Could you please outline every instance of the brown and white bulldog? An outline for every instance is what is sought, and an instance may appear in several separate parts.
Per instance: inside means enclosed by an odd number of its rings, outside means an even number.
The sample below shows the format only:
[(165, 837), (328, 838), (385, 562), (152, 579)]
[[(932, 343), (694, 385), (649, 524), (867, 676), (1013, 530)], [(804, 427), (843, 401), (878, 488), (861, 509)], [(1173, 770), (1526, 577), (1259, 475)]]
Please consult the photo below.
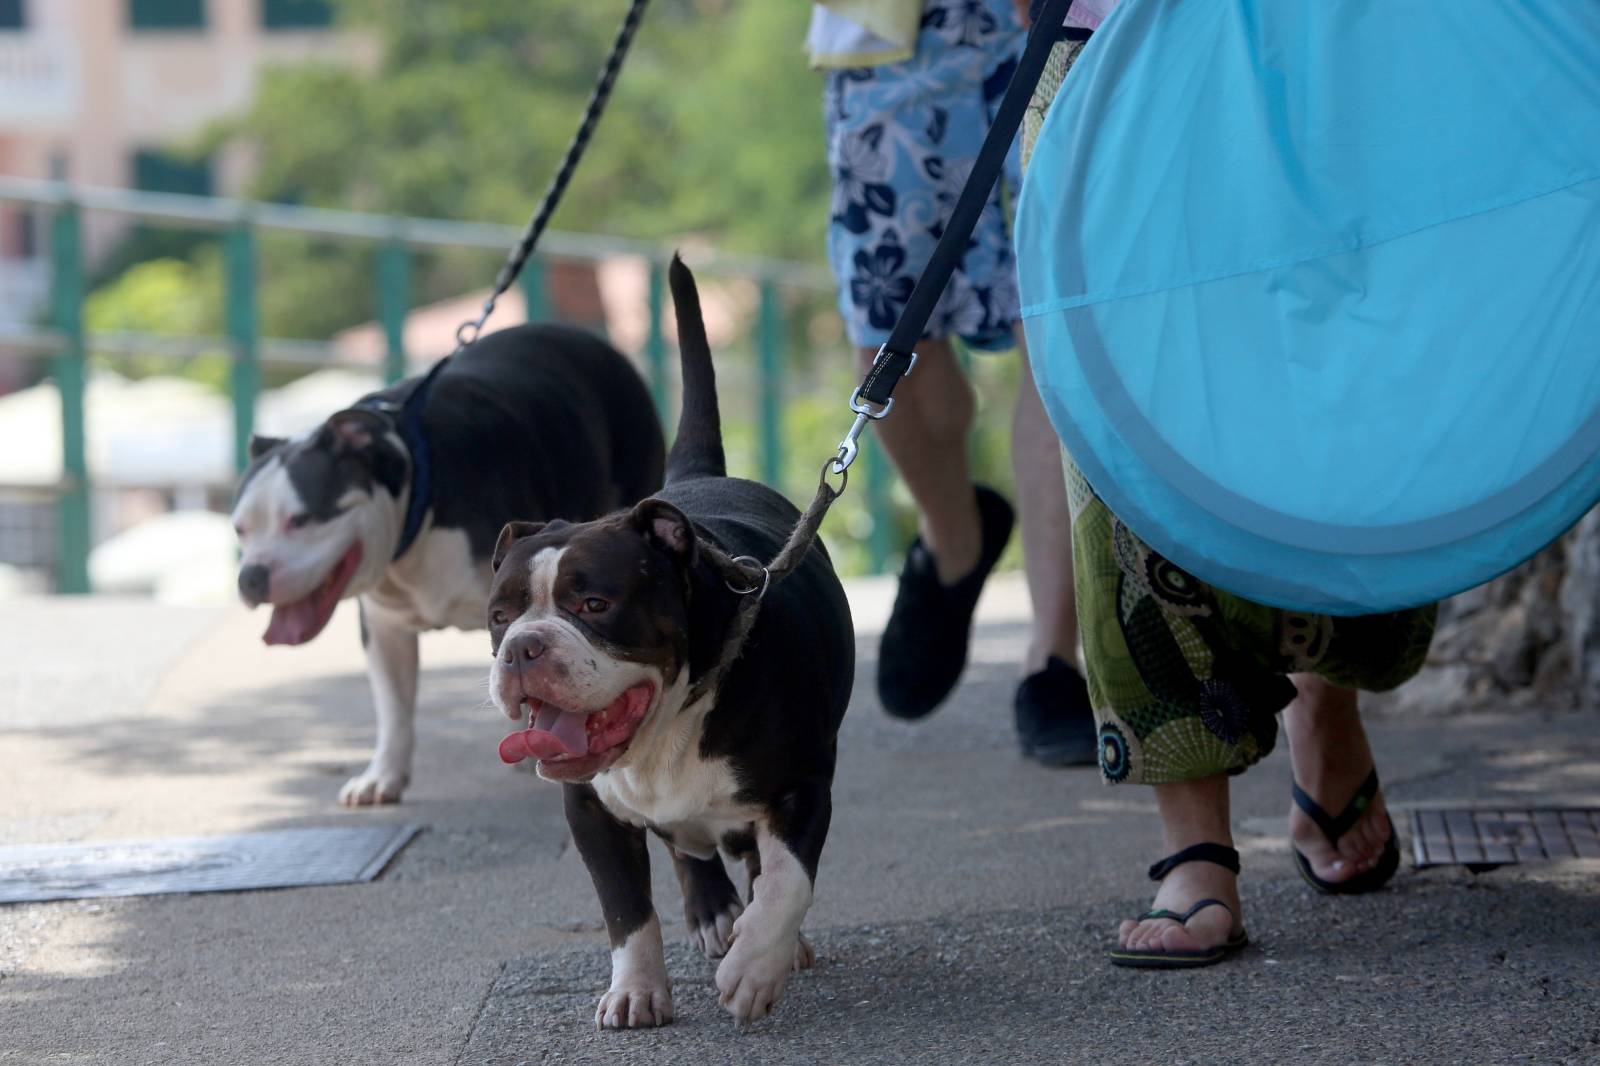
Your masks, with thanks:
[[(597, 1026), (612, 1028), (661, 1025), (673, 1016), (660, 927), (651, 903), (646, 830), (667, 842), (681, 884), (690, 936), (707, 957), (720, 960), (715, 979), (724, 1004), (740, 1020), (763, 1017), (778, 1000), (793, 969), (811, 964), (811, 948), (800, 935), (830, 818), (837, 734), (854, 682), (854, 636), (846, 597), (820, 543), (795, 570), (766, 592), (738, 659), (719, 670), (744, 597), (708, 559), (707, 544), (728, 556), (775, 557), (800, 515), (786, 499), (762, 485), (725, 476), (713, 371), (692, 275), (676, 260), (669, 275), (678, 314), (684, 385), (683, 411), (662, 492), (624, 511), (584, 524), (511, 522), (495, 547), (488, 619), (494, 655), (490, 686), (496, 706), (527, 725), (500, 745), (505, 760), (536, 759), (539, 776), (562, 783), (569, 825), (597, 889), (612, 945), (612, 979), (596, 1010)], [(743, 862), (750, 876), (749, 898), (742, 903), (718, 852)]]

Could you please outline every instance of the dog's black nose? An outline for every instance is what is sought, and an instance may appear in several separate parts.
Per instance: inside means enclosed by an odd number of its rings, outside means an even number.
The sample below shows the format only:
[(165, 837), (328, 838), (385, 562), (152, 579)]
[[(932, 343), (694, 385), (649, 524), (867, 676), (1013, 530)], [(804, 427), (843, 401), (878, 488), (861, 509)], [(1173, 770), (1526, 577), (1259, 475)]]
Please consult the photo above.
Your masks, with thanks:
[(240, 594), (247, 603), (254, 606), (264, 602), (268, 596), (270, 577), (270, 572), (266, 566), (253, 564), (242, 567), (239, 574), (238, 583)]
[(508, 666), (520, 661), (525, 663), (532, 662), (542, 655), (546, 649), (544, 642), (534, 635), (525, 633), (507, 642), (502, 649), (503, 660)]

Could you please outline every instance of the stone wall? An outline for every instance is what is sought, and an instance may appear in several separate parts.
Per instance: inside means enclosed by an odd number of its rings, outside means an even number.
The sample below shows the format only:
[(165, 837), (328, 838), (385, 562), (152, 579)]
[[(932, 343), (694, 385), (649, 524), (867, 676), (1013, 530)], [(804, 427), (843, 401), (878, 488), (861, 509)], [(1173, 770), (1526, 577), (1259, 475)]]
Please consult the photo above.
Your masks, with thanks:
[(1373, 699), (1376, 707), (1412, 712), (1445, 713), (1468, 706), (1600, 707), (1600, 512), (1592, 511), (1562, 538), (1513, 571), (1442, 604), (1437, 635), (1425, 671), (1397, 692)]

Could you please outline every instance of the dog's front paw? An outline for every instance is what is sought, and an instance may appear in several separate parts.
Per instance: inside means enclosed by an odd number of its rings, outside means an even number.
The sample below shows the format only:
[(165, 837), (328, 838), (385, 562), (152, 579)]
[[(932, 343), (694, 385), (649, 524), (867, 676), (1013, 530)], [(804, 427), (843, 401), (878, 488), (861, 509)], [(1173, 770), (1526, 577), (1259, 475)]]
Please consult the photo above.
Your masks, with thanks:
[(645, 980), (633, 980), (620, 986), (615, 984), (600, 999), (596, 1009), (595, 1021), (597, 1029), (616, 1029), (664, 1026), (673, 1020), (673, 1010), (669, 985), (664, 980), (658, 983)]
[(739, 1022), (757, 1020), (769, 1014), (782, 994), (791, 973), (799, 961), (799, 952), (793, 936), (782, 938), (776, 943), (763, 944), (748, 930), (736, 928), (733, 944), (717, 970), (716, 979), (720, 1000)]
[(339, 803), (344, 806), (355, 807), (397, 803), (401, 801), (402, 794), (409, 782), (409, 775), (400, 771), (387, 771), (370, 765), (364, 772), (349, 779), (339, 792)]
[(736, 921), (744, 909), (737, 901), (733, 901), (728, 907), (689, 927), (689, 943), (709, 960), (717, 960), (726, 956), (733, 942), (734, 936), (733, 932)]

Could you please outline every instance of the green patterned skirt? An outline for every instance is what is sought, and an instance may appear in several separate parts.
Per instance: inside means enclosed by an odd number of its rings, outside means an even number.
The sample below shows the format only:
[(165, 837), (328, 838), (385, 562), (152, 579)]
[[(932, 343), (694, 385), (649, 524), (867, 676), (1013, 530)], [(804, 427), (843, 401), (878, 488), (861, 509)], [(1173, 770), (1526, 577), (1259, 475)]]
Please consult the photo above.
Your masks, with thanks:
[(1433, 637), (1435, 606), (1379, 615), (1340, 617), (1287, 611), (1246, 600), (1199, 581), (1148, 547), (1109, 511), (1068, 457), (1065, 462), (1070, 502), (1078, 616), (1090, 695), (1099, 728), (1101, 769), (1106, 781), (1154, 784), (1242, 771), (1271, 751), (1277, 735), (1276, 714), (1296, 696), (1288, 673), (1315, 673), (1338, 685), (1377, 692), (1396, 687), (1420, 670)]
[[(1247, 601), (1203, 583), (1155, 552), (1112, 515), (1068, 457), (1064, 463), (1070, 501), (1078, 618), (1090, 695), (1099, 727), (1101, 769), (1106, 781), (1156, 784), (1242, 771), (1271, 751), (1277, 732), (1276, 714), (1294, 698), (1296, 691), (1287, 674), (1309, 671), (1346, 687), (1378, 691), (1398, 686), (1421, 668), (1433, 635), (1436, 606), (1380, 615), (1341, 617), (1291, 612)], [(1024, 122), (1023, 160), (1026, 165), (1043, 116), (1082, 45), (1057, 44)]]

